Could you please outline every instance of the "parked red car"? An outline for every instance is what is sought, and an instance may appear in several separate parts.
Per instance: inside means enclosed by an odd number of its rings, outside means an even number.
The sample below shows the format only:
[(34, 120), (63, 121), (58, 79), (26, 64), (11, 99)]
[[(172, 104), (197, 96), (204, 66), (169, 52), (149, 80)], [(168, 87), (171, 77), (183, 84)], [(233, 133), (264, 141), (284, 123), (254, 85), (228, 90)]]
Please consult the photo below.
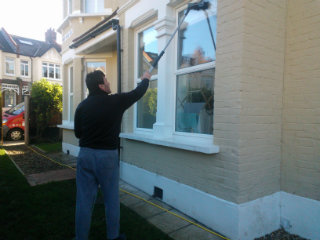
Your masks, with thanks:
[(21, 103), (3, 113), (3, 117), (2, 121), (3, 125), (3, 134), (4, 138), (15, 141), (23, 139), (25, 127), (24, 114), (24, 102)]

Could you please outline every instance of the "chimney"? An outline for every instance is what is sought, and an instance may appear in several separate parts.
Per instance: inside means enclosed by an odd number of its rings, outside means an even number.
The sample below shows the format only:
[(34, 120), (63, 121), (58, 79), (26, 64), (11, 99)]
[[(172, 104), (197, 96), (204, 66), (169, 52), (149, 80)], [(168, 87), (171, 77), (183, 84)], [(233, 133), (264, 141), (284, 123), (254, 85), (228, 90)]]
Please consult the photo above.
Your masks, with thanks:
[(51, 43), (56, 43), (56, 31), (55, 33), (54, 29), (51, 29), (51, 28), (47, 30), (45, 34), (45, 41), (48, 43), (53, 44)]

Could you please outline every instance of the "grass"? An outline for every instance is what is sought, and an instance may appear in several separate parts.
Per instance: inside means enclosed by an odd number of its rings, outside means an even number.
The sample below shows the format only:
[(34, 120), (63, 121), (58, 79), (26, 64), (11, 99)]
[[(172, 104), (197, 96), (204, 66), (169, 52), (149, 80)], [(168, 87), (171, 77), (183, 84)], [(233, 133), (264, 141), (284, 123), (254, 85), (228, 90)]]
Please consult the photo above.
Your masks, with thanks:
[[(76, 188), (74, 180), (50, 183), (33, 187), (30, 187), (25, 179), (10, 160), (3, 149), (0, 149), (0, 233), (0, 240), (11, 239), (15, 239), (34, 240), (38, 239), (63, 240), (73, 239), (74, 235), (74, 221)], [(121, 204), (121, 232), (125, 232), (129, 240), (139, 240), (143, 239), (152, 240), (173, 240), (131, 210)], [(104, 206), (101, 204), (96, 204), (94, 208), (91, 227), (90, 240), (99, 240), (105, 239), (106, 233), (105, 225)]]
[(53, 143), (38, 143), (34, 145), (39, 148), (48, 153), (55, 152), (61, 152), (62, 150), (62, 143), (60, 142), (57, 142)]

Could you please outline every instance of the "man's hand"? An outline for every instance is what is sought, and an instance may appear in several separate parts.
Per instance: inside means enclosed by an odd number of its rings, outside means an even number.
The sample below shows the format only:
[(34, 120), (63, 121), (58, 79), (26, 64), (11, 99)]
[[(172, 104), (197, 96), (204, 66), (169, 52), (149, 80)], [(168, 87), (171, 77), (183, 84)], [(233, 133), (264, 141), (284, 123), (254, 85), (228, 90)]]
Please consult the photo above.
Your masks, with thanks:
[(141, 78), (141, 80), (146, 79), (150, 80), (151, 76), (151, 74), (147, 71), (146, 71)]

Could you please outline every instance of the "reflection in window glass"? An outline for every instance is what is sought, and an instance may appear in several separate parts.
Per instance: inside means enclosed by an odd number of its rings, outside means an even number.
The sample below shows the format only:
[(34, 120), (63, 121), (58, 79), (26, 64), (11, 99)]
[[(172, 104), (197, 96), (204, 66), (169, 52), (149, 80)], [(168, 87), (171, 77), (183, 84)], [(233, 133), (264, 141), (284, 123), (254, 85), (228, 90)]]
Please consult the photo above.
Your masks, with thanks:
[[(208, 14), (208, 20), (204, 11), (190, 11), (180, 29), (178, 33), (178, 68), (183, 68), (201, 64), (209, 62), (214, 61), (216, 57), (215, 52), (213, 40), (211, 36), (210, 31), (211, 30), (214, 37), (214, 41), (216, 42), (216, 0), (210, 0), (210, 8), (206, 11)], [(184, 15), (184, 11), (179, 13), (179, 22)]]
[(86, 66), (87, 68), (86, 70), (87, 74), (96, 70), (101, 70), (105, 75), (106, 73), (106, 63), (104, 62), (87, 62)]
[(144, 96), (138, 101), (137, 106), (137, 127), (140, 128), (145, 128), (152, 129), (153, 125), (156, 121), (157, 103), (157, 80), (152, 80), (154, 81), (150, 81), (150, 84), (148, 89)]
[(176, 131), (179, 132), (197, 133), (206, 134), (213, 134), (213, 106), (214, 100), (213, 89), (214, 75), (215, 69), (210, 69), (208, 70), (179, 75), (177, 79), (176, 102)]
[[(149, 70), (150, 66), (151, 67), (158, 55), (158, 44), (156, 36), (157, 36), (157, 33), (153, 26), (151, 27), (140, 33), (139, 32), (138, 41), (139, 44), (138, 49), (138, 77), (142, 76), (145, 71)], [(152, 74), (155, 75), (157, 74), (157, 67), (153, 70)]]

